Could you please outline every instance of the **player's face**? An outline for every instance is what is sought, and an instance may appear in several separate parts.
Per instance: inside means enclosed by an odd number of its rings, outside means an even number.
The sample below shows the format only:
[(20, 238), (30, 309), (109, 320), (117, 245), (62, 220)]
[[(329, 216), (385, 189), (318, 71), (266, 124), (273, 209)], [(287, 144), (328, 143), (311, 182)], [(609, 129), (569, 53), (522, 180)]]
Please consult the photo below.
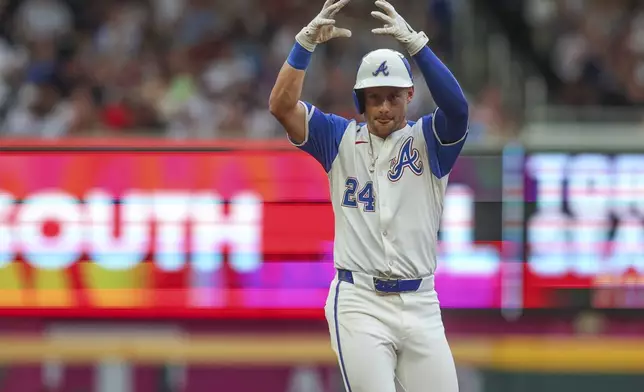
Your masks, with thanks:
[(384, 138), (393, 132), (402, 128), (406, 125), (406, 117), (407, 107), (413, 96), (413, 88), (379, 87), (365, 89), (365, 117), (370, 131), (376, 135)]

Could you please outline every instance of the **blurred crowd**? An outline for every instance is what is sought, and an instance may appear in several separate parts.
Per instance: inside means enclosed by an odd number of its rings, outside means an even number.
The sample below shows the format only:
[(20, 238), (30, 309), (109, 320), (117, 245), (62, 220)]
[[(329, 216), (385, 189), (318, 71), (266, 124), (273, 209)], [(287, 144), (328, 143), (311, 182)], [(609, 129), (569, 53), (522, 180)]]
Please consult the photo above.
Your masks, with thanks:
[[(125, 136), (144, 133), (177, 138), (200, 138), (233, 137), (266, 138), (281, 135), (278, 125), (267, 111), (267, 100), (276, 76), (293, 44), (295, 34), (319, 12), (323, 1), (297, 0), (91, 0), (0, 0), (0, 135), (52, 138), (96, 133)], [(360, 59), (367, 51), (383, 46), (399, 49), (396, 42), (387, 37), (376, 37), (369, 32), (379, 23), (368, 15), (374, 7), (373, 2), (354, 2), (338, 16), (338, 24), (354, 31), (353, 39), (335, 41), (318, 49), (308, 73), (303, 97), (325, 110), (349, 117), (355, 117), (351, 89)], [(419, 2), (399, 2), (398, 9), (417, 30), (423, 29), (432, 36), (434, 49), (448, 60), (452, 48), (450, 0), (427, 0)], [(434, 106), (430, 95), (423, 87), (418, 93), (411, 110), (413, 116), (430, 112)]]
[[(122, 136), (148, 134), (173, 138), (269, 138), (282, 136), (280, 127), (267, 111), (267, 101), (273, 82), (294, 41), (295, 34), (318, 13), (323, 1), (297, 0), (0, 0), (0, 136), (33, 136), (50, 138), (93, 134)], [(555, 95), (555, 103), (577, 105), (630, 105), (644, 103), (644, 2), (635, 0), (525, 0), (526, 16), (537, 51), (551, 59), (550, 65), (564, 85)], [(325, 110), (351, 118), (356, 117), (350, 90), (361, 58), (367, 51), (381, 47), (402, 48), (390, 37), (377, 37), (369, 32), (379, 23), (368, 15), (375, 7), (371, 1), (354, 1), (338, 17), (338, 25), (352, 29), (354, 36), (319, 46), (308, 71), (303, 98)], [(449, 66), (459, 46), (452, 34), (458, 27), (453, 9), (459, 3), (454, 0), (399, 1), (393, 3), (414, 28), (428, 32), (432, 47)], [(496, 129), (514, 127), (511, 113), (504, 112), (502, 90), (492, 84), (480, 91), (472, 91), (466, 80), (460, 79), (470, 102), (472, 139), (491, 133)], [(426, 88), (419, 88), (410, 110), (411, 119), (434, 110), (433, 100)], [(424, 85), (418, 70), (414, 68), (417, 85)]]
[(532, 29), (533, 40), (542, 54), (550, 54), (551, 66), (562, 81), (564, 86), (557, 94), (558, 103), (573, 105), (593, 105), (628, 106), (644, 104), (644, 2), (636, 0), (527, 0), (529, 4), (526, 17)]

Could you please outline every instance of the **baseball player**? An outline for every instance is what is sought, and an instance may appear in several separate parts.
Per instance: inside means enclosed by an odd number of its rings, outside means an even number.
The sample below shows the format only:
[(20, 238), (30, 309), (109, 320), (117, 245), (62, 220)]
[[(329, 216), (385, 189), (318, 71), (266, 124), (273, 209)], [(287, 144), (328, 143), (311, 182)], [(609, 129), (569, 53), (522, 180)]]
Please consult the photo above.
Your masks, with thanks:
[(458, 385), (454, 361), (446, 338), (434, 281), (438, 229), (449, 174), (463, 147), (468, 129), (468, 105), (460, 86), (447, 68), (427, 46), (428, 38), (424, 33), (414, 31), (387, 1), (379, 0), (374, 3), (381, 10), (372, 12), (372, 16), (385, 24), (371, 31), (375, 34), (392, 36), (400, 42), (419, 67), (438, 108), (414, 122), (406, 118), (406, 110), (415, 93), (410, 64), (401, 53), (387, 49), (374, 50), (363, 58), (358, 70), (354, 93), (358, 111), (367, 119), (364, 124), (327, 113), (300, 99), (305, 72), (316, 46), (334, 38), (352, 36), (349, 30), (336, 27), (334, 17), (350, 0), (327, 0), (319, 14), (297, 34), (294, 46), (276, 81), (269, 103), (271, 112), (281, 123), (293, 144), (316, 159), (328, 174), (335, 219), (334, 263), (337, 270), (325, 307), (333, 348), (337, 356), (347, 392), (457, 392)]

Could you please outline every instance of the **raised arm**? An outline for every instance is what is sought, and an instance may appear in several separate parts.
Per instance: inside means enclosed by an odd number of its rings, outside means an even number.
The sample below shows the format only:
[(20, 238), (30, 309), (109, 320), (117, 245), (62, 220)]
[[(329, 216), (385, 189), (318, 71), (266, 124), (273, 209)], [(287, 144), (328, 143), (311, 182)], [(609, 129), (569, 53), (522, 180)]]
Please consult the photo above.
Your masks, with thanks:
[(313, 53), (317, 45), (338, 37), (351, 37), (351, 31), (335, 27), (335, 15), (351, 0), (327, 0), (324, 4), (322, 11), (304, 28), (296, 36), (296, 42), (287, 60), (280, 71), (270, 96), (269, 103), (269, 109), (271, 113), (284, 127), (291, 141), (296, 144), (302, 144), (306, 141), (308, 124), (307, 118), (309, 114), (306, 105), (300, 104), (300, 100), (306, 69), (310, 62)]
[(437, 158), (435, 162), (436, 167), (432, 168), (434, 174), (440, 178), (450, 172), (464, 144), (467, 134), (469, 118), (469, 109), (467, 101), (461, 88), (453, 75), (427, 45), (429, 40), (423, 32), (416, 32), (409, 25), (396, 11), (392, 5), (385, 0), (377, 0), (374, 4), (385, 12), (376, 11), (372, 12), (372, 16), (384, 22), (384, 27), (375, 29), (371, 32), (380, 35), (391, 35), (403, 45), (418, 65), (437, 106), (433, 114), (428, 114), (422, 118), (423, 132), (428, 145), (429, 153)]
[[(277, 80), (272, 90), (269, 102), (269, 109), (271, 113), (281, 124), (284, 128), (290, 140), (297, 144), (302, 143), (305, 139), (305, 124), (306, 112), (304, 107), (299, 104), (302, 90), (305, 71), (294, 67), (290, 63), (293, 52), (292, 52), (288, 62), (283, 65), (278, 75)], [(293, 50), (296, 56), (298, 55), (297, 51), (302, 50), (297, 43)]]
[(433, 52), (429, 47), (425, 46), (413, 57), (420, 69), (437, 106), (432, 117), (426, 116), (427, 121), (431, 120), (433, 124), (433, 129), (443, 144), (450, 144), (461, 140), (466, 134), (468, 128), (469, 114), (468, 103), (460, 86), (450, 71)]

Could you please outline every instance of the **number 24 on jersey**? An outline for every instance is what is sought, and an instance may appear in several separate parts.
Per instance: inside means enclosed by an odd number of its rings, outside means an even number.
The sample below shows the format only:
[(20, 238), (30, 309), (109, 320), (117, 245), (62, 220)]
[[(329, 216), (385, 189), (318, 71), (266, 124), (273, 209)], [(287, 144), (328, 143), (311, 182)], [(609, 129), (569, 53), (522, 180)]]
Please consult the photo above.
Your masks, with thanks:
[(364, 212), (375, 212), (376, 203), (372, 180), (368, 182), (362, 187), (360, 186), (359, 181), (355, 178), (349, 177), (346, 182), (346, 189), (343, 196), (342, 206), (350, 208), (358, 208), (359, 204), (361, 204)]

